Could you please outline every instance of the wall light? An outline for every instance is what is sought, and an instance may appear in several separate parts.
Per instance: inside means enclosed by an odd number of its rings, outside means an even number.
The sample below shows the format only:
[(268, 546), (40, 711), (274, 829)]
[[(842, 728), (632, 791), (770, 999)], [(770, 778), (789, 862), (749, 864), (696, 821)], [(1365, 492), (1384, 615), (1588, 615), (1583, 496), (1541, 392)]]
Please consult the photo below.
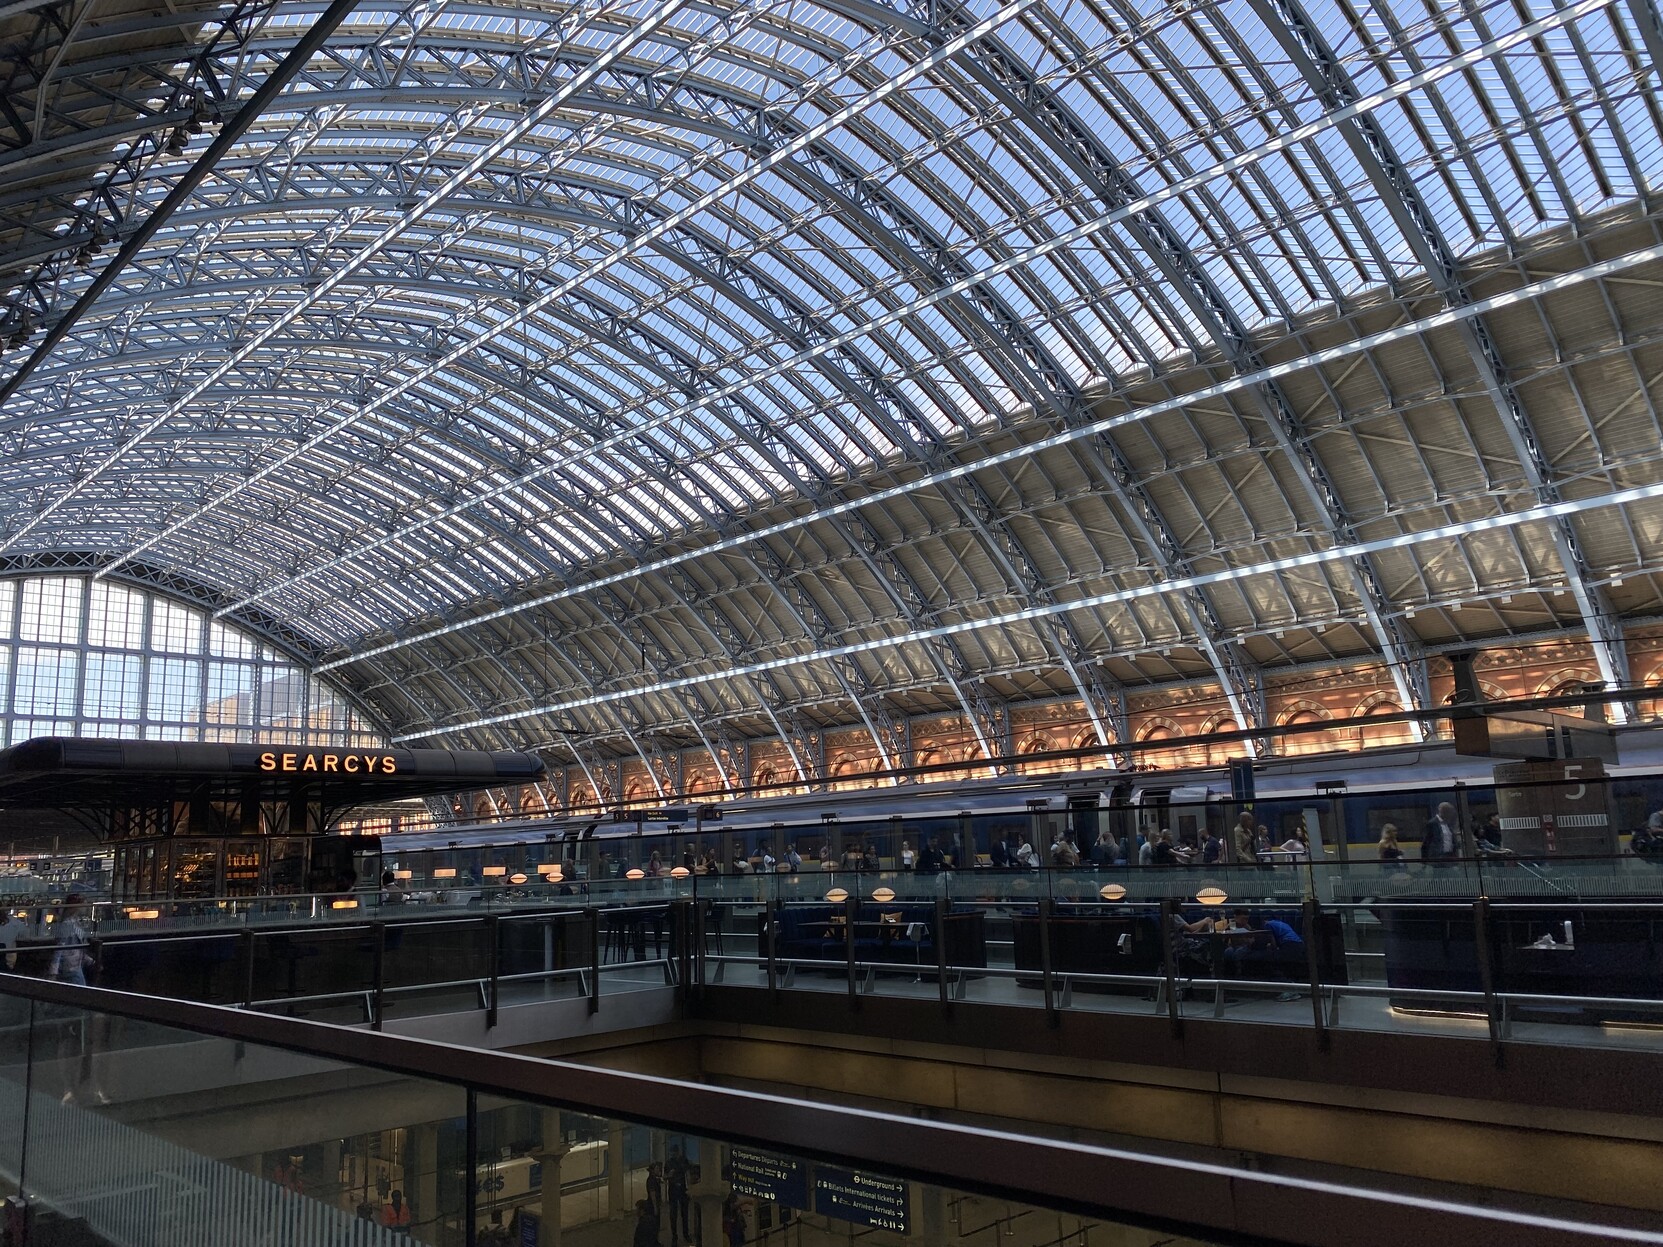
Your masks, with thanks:
[(553, 881), (560, 881), (563, 876), (563, 866), (559, 863), (543, 863), (536, 867), (537, 873)]
[(432, 873), (433, 879), (454, 879), (457, 874), (456, 868), (451, 867), (435, 868)]
[(404, 881), (410, 880), (413, 876), (413, 872), (408, 869), (402, 869), (393, 871), (395, 880)]
[(873, 891), (871, 895), (873, 900), (882, 903), (887, 903), (895, 900), (896, 894), (894, 890), (888, 887), (879, 887)]
[(524, 885), (528, 880), (528, 876), (523, 873), (517, 872), (509, 877), (509, 883), (516, 885)]
[(847, 901), (849, 897), (849, 893), (844, 889), (840, 887), (834, 887), (826, 893), (824, 899), (828, 902), (834, 904), (841, 904)]
[(158, 909), (152, 908), (147, 909), (130, 909), (126, 911), (126, 915), (129, 919), (138, 920), (154, 919), (159, 918), (160, 914)]
[(640, 880), (645, 878), (645, 872), (641, 868), (637, 867), (627, 871), (625, 877), (630, 880)]
[(1116, 883), (1110, 883), (1102, 886), (1099, 890), (1100, 897), (1105, 901), (1116, 902), (1123, 900), (1126, 894), (1126, 889), (1123, 885)]
[(507, 875), (507, 869), (505, 866), (497, 865), (495, 866), (485, 866), (482, 870), (482, 875), (491, 878), (499, 878)]
[(359, 902), (355, 899), (347, 899), (345, 900), (336, 900), (331, 903), (331, 908), (335, 910), (347, 910), (359, 908)]
[(686, 866), (676, 866), (669, 871), (671, 878), (679, 880), (689, 878), (692, 872)]
[(1216, 906), (1224, 904), (1228, 898), (1227, 894), (1223, 889), (1216, 887), (1206, 887), (1197, 892), (1196, 899), (1201, 905)]

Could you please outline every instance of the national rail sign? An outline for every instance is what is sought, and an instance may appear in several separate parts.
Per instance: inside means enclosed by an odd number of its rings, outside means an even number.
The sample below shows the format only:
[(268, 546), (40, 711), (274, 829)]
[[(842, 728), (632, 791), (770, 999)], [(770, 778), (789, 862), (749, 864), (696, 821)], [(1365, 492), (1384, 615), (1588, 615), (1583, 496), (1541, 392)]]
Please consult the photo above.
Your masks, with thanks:
[(808, 1186), (805, 1162), (749, 1149), (732, 1146), (729, 1150), (730, 1180), (732, 1188), (741, 1195), (803, 1209), (808, 1207)]

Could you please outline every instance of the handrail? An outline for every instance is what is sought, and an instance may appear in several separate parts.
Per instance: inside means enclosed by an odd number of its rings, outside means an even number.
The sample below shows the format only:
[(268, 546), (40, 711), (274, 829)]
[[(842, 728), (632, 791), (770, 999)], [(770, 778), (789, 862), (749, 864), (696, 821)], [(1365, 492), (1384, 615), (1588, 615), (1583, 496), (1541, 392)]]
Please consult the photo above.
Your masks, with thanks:
[[(1345, 1242), (1350, 1247), (1398, 1247), (1405, 1242), (1505, 1241), (1512, 1247), (1591, 1247), (1633, 1243), (1663, 1247), (1663, 1234), (1454, 1202), (1068, 1141), (1059, 1141), (606, 1069), (272, 1015), (35, 980), (0, 974), (0, 991), (38, 1003), (96, 1011), (182, 1030), (292, 1051), (498, 1096), (642, 1122), (665, 1129), (812, 1156), (907, 1178), (1090, 1215), (1133, 1220), (1164, 1229), (1311, 1245)], [(1091, 1192), (1113, 1193), (1114, 1203), (1092, 1201)]]

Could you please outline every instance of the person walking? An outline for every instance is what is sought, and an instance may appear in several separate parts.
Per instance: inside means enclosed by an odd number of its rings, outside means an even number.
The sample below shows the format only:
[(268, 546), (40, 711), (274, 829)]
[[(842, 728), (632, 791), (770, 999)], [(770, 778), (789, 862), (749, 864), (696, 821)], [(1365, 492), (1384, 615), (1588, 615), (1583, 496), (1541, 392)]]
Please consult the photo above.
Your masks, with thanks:
[(1452, 862), (1461, 856), (1461, 841), (1455, 806), (1449, 802), (1439, 803), (1435, 816), (1427, 822), (1421, 845), (1421, 855), (1424, 860), (1435, 862)]
[(669, 1232), (671, 1245), (684, 1241), (691, 1244), (693, 1240), (690, 1222), (690, 1202), (688, 1189), (691, 1166), (680, 1145), (673, 1145), (665, 1169), (665, 1177), (668, 1194)]
[(78, 893), (69, 893), (55, 923), (55, 950), (49, 965), (48, 978), (87, 987), (86, 970), (98, 968), (87, 948), (89, 937), (84, 920), (85, 909), (84, 898)]

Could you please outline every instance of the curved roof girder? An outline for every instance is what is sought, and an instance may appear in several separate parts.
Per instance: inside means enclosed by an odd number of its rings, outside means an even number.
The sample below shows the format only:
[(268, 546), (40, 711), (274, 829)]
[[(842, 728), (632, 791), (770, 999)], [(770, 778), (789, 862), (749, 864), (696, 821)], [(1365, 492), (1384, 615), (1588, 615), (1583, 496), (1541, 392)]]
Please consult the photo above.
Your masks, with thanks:
[[(584, 69), (527, 112), (525, 119), (486, 146), (463, 166), (468, 175), (486, 165), (524, 133), (550, 115), (576, 91), (623, 55), (633, 43), (654, 33), (688, 0), (669, 0), (611, 44)], [(688, 206), (586, 268), (580, 277), (568, 278), (509, 317), (424, 368), (418, 376), (439, 371), (456, 358), (523, 320), (530, 312), (548, 306), (646, 244), (647, 235), (668, 233), (679, 221), (695, 215), (695, 207)], [(1010, 0), (1001, 10), (952, 42), (911, 63), (886, 84), (843, 108), (834, 116), (840, 120), (857, 114), (964, 49), (984, 30), (992, 29), (1029, 6), (1036, 0)], [(438, 201), (450, 193), (451, 183), (461, 184), (458, 175), (453, 175), (377, 235), (377, 241), (331, 272), (294, 307), (307, 307), (318, 294), (326, 293)], [(83, 486), (117, 463), (125, 449), (180, 412), (236, 361), (242, 352), (257, 348), (264, 333), (274, 333), (286, 323), (281, 317), (249, 340), (159, 415), (148, 418), (139, 432), (119, 449), (99, 462), (86, 476)], [(700, 209), (760, 176), (769, 166), (766, 159), (729, 177), (720, 188), (706, 192), (697, 203)], [(0, 542), (0, 555), (79, 492), (79, 487), (56, 497), (8, 538)], [(354, 415), (337, 422), (343, 428), (411, 384), (408, 380), (386, 390)], [(126, 554), (140, 554), (150, 543), (139, 543)]]
[[(1398, 158), (1389, 138), (1368, 114), (1349, 117), (1340, 132), (1375, 186), (1398, 228), (1417, 255), (1436, 289), (1452, 307), (1466, 307), (1474, 301), (1446, 239)], [(1543, 454), (1530, 417), (1511, 382), (1483, 315), (1476, 315), (1459, 322), (1462, 339), (1539, 502), (1551, 504), (1561, 499), (1553, 470)], [(1247, 0), (1327, 107), (1336, 109), (1350, 106), (1360, 96), (1348, 74), (1304, 12), (1298, 0)], [(1631, 681), (1623, 635), (1608, 598), (1593, 582), (1568, 516), (1553, 522), (1554, 543), (1607, 689), (1630, 687)], [(1627, 722), (1627, 712), (1621, 702), (1612, 704), (1611, 713), (1615, 722)], [(1550, 152), (1542, 151), (1547, 169), (1556, 168)], [(1503, 63), (1499, 71), (1511, 78)], [(1567, 193), (1562, 201), (1575, 202)]]

